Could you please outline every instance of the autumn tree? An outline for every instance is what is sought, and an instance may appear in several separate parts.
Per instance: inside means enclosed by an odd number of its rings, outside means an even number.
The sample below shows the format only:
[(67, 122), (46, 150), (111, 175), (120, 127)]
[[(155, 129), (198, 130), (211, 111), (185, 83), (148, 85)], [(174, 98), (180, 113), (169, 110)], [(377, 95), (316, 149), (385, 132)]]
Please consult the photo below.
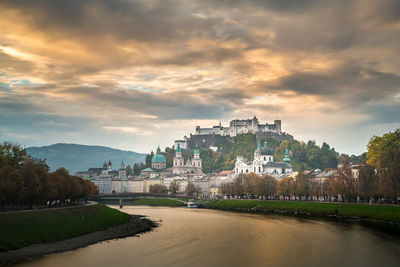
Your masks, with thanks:
[(293, 191), (294, 183), (293, 178), (289, 177), (283, 177), (278, 181), (277, 188), (277, 194), (286, 197), (284, 198), (289, 197), (293, 194), (294, 190)]
[(258, 188), (257, 193), (260, 195), (268, 197), (269, 196), (275, 196), (277, 192), (277, 182), (275, 178), (269, 175), (263, 175), (265, 176), (261, 177), (260, 182), (258, 185)]
[(179, 184), (177, 182), (173, 181), (171, 181), (169, 188), (169, 192), (173, 193), (171, 194), (176, 194), (178, 192), (179, 188)]
[(193, 196), (196, 192), (197, 194), (197, 191), (195, 185), (193, 183), (189, 182), (187, 186), (185, 192), (186, 190), (186, 195), (190, 197)]
[(151, 192), (149, 193), (167, 193), (168, 191), (168, 190), (165, 185), (159, 184), (153, 184), (155, 185), (150, 185), (149, 191)]
[(368, 148), (367, 157), (367, 163), (375, 167), (379, 178), (379, 191), (386, 197), (392, 198), (397, 202), (398, 198), (400, 195), (400, 129), (398, 129), (394, 132), (385, 133), (382, 137), (374, 136), (369, 142), (367, 148)]
[(358, 184), (357, 191), (359, 196), (368, 201), (369, 201), (371, 197), (378, 196), (378, 192), (379, 184), (378, 176), (376, 175), (374, 166), (367, 164), (365, 161), (360, 164), (358, 179)]
[(22, 195), (23, 189), (23, 183), (24, 181), (22, 175), (14, 168), (10, 166), (4, 166), (0, 168), (0, 204), (3, 210), (6, 203), (10, 204), (14, 204), (20, 200)]
[(356, 195), (356, 181), (355, 177), (353, 177), (349, 160), (347, 157), (345, 157), (341, 159), (341, 167), (337, 169), (336, 173), (334, 177), (331, 182), (332, 191), (334, 195), (342, 195), (346, 201), (353, 199)]

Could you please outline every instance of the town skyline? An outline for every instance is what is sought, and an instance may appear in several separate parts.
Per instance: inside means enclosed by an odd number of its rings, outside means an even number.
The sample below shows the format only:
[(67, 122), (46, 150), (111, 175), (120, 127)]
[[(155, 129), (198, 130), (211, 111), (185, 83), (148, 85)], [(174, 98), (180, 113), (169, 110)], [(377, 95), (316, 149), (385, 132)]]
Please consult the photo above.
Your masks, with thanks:
[(65, 143), (101, 145), (144, 153), (148, 153), (159, 145), (164, 148), (172, 145), (174, 140), (194, 132), (196, 126), (227, 125), (231, 119), (247, 119), (256, 115), (262, 123), (283, 120), (282, 130), (302, 141), (315, 140), (320, 146), (324, 141), (341, 153), (358, 155), (366, 151), (366, 146), (371, 137), (395, 130), (400, 125), (400, 63), (398, 59), (400, 35), (399, 12), (399, 1), (273, 1), (184, 1), (119, 1), (1, 1), (0, 9), (0, 139), (29, 147)]

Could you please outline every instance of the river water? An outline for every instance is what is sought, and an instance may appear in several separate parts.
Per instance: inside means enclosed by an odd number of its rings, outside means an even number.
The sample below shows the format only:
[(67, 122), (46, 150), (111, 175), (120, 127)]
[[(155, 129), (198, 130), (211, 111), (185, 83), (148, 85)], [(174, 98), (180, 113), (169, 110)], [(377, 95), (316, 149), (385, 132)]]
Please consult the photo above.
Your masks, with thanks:
[(123, 211), (128, 213), (145, 215), (156, 221), (162, 220), (159, 227), (152, 232), (146, 233), (139, 236), (99, 243), (78, 250), (49, 255), (33, 261), (22, 264), (20, 266), (99, 266), (115, 267), (120, 266), (400, 266), (400, 239), (359, 226), (326, 221), (307, 220), (291, 217), (238, 213), (201, 209), (134, 206), (124, 206)]

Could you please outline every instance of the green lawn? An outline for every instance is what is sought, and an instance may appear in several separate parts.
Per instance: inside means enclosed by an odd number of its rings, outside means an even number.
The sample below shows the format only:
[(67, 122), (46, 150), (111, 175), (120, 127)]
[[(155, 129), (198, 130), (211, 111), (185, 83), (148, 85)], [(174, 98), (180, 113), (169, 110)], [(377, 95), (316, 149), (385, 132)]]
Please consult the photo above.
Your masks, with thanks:
[(393, 222), (400, 222), (400, 206), (379, 205), (357, 204), (328, 203), (310, 202), (288, 201), (271, 201), (249, 200), (215, 200), (206, 202), (206, 206), (212, 208), (219, 208), (224, 209), (235, 208), (253, 208), (271, 211), (277, 210), (290, 211), (308, 212), (316, 214), (334, 214), (335, 210), (338, 209), (338, 215), (347, 216), (353, 216), (368, 217), (374, 219)]
[(84, 234), (98, 230), (103, 230), (111, 226), (119, 225), (127, 221), (131, 218), (128, 214), (119, 211), (105, 206), (101, 204), (96, 204), (98, 205), (55, 210), (46, 210), (4, 214), (0, 214), (0, 251), (15, 249), (37, 243), (52, 242)]
[(182, 206), (185, 204), (182, 202), (174, 199), (162, 198), (142, 198), (137, 200), (132, 203), (134, 205), (139, 205), (158, 206)]

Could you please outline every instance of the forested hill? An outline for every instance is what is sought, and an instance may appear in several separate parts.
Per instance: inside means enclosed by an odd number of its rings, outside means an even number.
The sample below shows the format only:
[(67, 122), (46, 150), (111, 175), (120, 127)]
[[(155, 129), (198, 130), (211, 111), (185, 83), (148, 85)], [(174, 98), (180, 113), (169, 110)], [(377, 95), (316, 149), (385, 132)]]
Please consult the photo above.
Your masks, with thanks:
[[(296, 171), (319, 168), (323, 170), (327, 168), (337, 168), (339, 153), (325, 143), (321, 146), (316, 145), (313, 141), (308, 141), (307, 143), (295, 140), (285, 141), (281, 143), (273, 139), (267, 139), (268, 146), (274, 149), (275, 161), (283, 161), (285, 150), (288, 147), (291, 159), (291, 163)], [(203, 161), (203, 169), (204, 173), (217, 172), (224, 170), (231, 170), (234, 168), (236, 157), (240, 155), (252, 160), (257, 144), (255, 134), (250, 133), (241, 135), (232, 139), (228, 137), (222, 137), (217, 145), (218, 147), (218, 153), (208, 149), (202, 149), (200, 154)], [(174, 150), (167, 147), (164, 153), (167, 159), (167, 166), (172, 166), (172, 159), (174, 155)], [(351, 156), (350, 160), (357, 164), (363, 158), (365, 158), (365, 154), (360, 156)], [(185, 158), (192, 157), (192, 152), (184, 151)], [(137, 173), (139, 173), (138, 169), (146, 167), (144, 165), (140, 166), (136, 166)], [(148, 155), (146, 164), (149, 165), (151, 157)], [(265, 140), (261, 140), (262, 146)]]
[(53, 171), (60, 167), (65, 167), (72, 175), (78, 171), (87, 171), (88, 168), (95, 167), (101, 167), (105, 161), (110, 159), (113, 165), (113, 169), (119, 169), (122, 161), (123, 160), (125, 164), (133, 166), (134, 163), (139, 163), (144, 161), (146, 154), (137, 153), (132, 151), (125, 151), (102, 146), (93, 146), (59, 143), (48, 146), (38, 147), (31, 147), (27, 148), (27, 154), (35, 158), (46, 159), (46, 163), (50, 168)]
[[(309, 140), (307, 143), (295, 140), (279, 142), (273, 139), (267, 139), (268, 146), (274, 149), (274, 160), (279, 162), (283, 161), (285, 149), (288, 148), (291, 160), (291, 163), (295, 170), (302, 170), (319, 168), (323, 170), (327, 168), (336, 168), (338, 163), (338, 158), (339, 154), (325, 142), (321, 147)], [(250, 133), (250, 134), (239, 135), (232, 140), (228, 138), (221, 138), (220, 143), (217, 145), (222, 153), (217, 153), (205, 150), (201, 153), (203, 160), (204, 171), (232, 170), (234, 167), (236, 156), (241, 155), (251, 160), (253, 159), (254, 152), (256, 148), (256, 136)], [(262, 146), (265, 140), (260, 140)]]

